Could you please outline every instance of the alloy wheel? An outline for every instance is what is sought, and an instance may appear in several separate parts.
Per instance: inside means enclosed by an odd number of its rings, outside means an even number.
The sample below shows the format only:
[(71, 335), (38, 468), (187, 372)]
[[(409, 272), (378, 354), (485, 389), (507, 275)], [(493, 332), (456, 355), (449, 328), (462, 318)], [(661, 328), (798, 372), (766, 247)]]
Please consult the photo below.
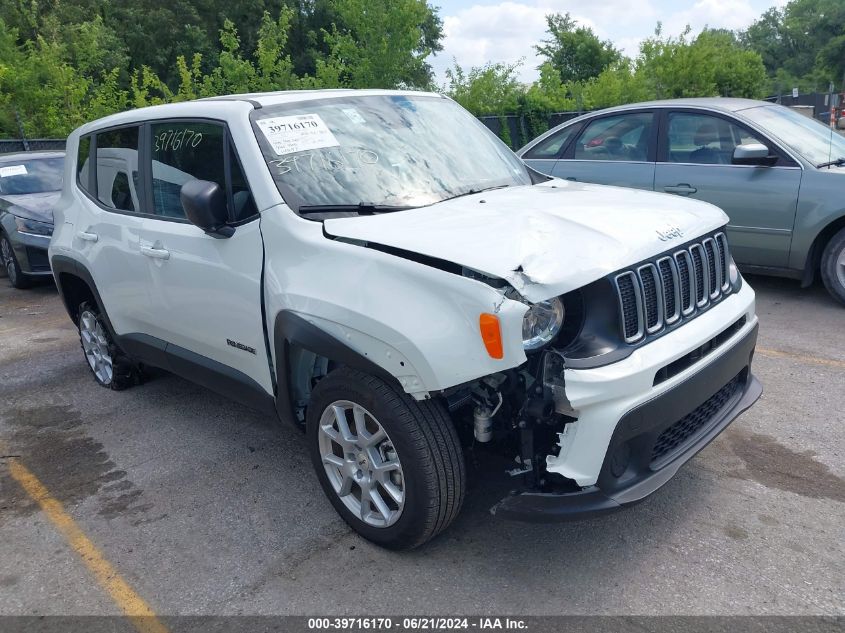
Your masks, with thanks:
[(842, 248), (837, 259), (836, 266), (836, 273), (838, 281), (841, 287), (845, 288), (845, 248)]
[(0, 256), (9, 279), (13, 286), (16, 284), (17, 278), (14, 256), (11, 246), (7, 238), (0, 239)]
[(109, 384), (113, 377), (113, 363), (105, 333), (99, 321), (93, 313), (86, 310), (80, 316), (80, 336), (83, 350), (90, 367), (99, 381), (104, 384)]
[(406, 488), (401, 464), (395, 447), (384, 429), (375, 417), (363, 407), (350, 401), (338, 400), (326, 407), (319, 422), (318, 437), (319, 449), (325, 471), (334, 491), (349, 510), (368, 525), (383, 528), (394, 524), (400, 517), (404, 506)]

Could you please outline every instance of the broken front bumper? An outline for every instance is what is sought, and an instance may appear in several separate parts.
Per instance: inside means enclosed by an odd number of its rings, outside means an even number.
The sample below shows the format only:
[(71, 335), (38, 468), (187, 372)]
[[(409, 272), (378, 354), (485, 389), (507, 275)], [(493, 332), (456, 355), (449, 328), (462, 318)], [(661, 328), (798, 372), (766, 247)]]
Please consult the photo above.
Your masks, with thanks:
[(506, 497), (490, 510), (495, 514), (506, 518), (537, 522), (575, 520), (603, 514), (637, 503), (656, 491), (675, 475), (681, 466), (706, 446), (737, 417), (754, 403), (762, 393), (762, 386), (751, 373), (751, 365), (758, 329), (755, 322), (728, 350), (698, 371), (669, 389), (629, 410), (617, 423), (609, 442), (596, 484), (573, 493), (547, 493), (525, 492)]

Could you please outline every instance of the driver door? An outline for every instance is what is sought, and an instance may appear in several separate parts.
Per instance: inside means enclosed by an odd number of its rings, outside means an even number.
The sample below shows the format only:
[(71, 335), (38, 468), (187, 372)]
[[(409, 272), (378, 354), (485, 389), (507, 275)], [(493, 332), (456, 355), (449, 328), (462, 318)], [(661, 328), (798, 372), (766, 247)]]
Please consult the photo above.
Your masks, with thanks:
[[(178, 374), (187, 372), (199, 382), (215, 389), (214, 380), (203, 380), (204, 371), (223, 373), (241, 384), (247, 378), (272, 395), (273, 390), (265, 341), (262, 311), (262, 278), (263, 246), (257, 210), (225, 124), (221, 122), (176, 120), (151, 122), (147, 128), (151, 141), (148, 189), (150, 193), (153, 216), (146, 219), (140, 237), (140, 251), (145, 257), (152, 279), (152, 309), (156, 316), (151, 335), (168, 343), (167, 352), (171, 366)], [(192, 178), (216, 182), (226, 191), (234, 233), (228, 240), (210, 236), (187, 220), (180, 199), (180, 187)]]

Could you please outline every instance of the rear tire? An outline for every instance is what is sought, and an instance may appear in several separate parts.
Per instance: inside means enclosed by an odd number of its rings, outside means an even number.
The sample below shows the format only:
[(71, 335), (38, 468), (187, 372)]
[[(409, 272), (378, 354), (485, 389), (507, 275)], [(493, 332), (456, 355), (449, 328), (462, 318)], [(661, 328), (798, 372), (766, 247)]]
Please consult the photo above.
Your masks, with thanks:
[(832, 296), (845, 306), (845, 227), (831, 238), (824, 250), (821, 261), (821, 275), (824, 285)]
[(100, 386), (114, 390), (122, 390), (139, 383), (140, 374), (138, 369), (112, 339), (104, 320), (95, 303), (86, 301), (80, 304), (77, 318), (81, 346), (88, 366), (97, 382)]
[(391, 549), (412, 549), (428, 541), (447, 528), (457, 515), (463, 502), (466, 474), (462, 451), (455, 429), (443, 406), (433, 401), (416, 401), (396, 387), (379, 378), (350, 368), (342, 367), (329, 373), (313, 390), (307, 413), (306, 434), (312, 461), (321, 485), (338, 513), (360, 535), (378, 545)]
[(0, 237), (0, 260), (2, 260), (3, 268), (12, 286), (18, 289), (25, 289), (31, 287), (32, 283), (31, 278), (22, 271), (9, 239), (7, 235), (3, 234)]

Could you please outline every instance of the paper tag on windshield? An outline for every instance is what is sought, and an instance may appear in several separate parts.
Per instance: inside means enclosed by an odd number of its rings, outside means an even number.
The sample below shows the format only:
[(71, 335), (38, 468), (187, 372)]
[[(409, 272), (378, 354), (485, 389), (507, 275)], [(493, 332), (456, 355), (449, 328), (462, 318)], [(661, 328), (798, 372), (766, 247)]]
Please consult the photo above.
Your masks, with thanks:
[(26, 175), (27, 171), (25, 165), (14, 165), (10, 166), (6, 166), (0, 167), (0, 178), (5, 177), (17, 176), (22, 175)]
[(256, 123), (277, 155), (289, 154), (301, 151), (332, 147), (336, 147), (340, 145), (335, 137), (318, 114), (303, 114), (290, 116), (261, 119)]

